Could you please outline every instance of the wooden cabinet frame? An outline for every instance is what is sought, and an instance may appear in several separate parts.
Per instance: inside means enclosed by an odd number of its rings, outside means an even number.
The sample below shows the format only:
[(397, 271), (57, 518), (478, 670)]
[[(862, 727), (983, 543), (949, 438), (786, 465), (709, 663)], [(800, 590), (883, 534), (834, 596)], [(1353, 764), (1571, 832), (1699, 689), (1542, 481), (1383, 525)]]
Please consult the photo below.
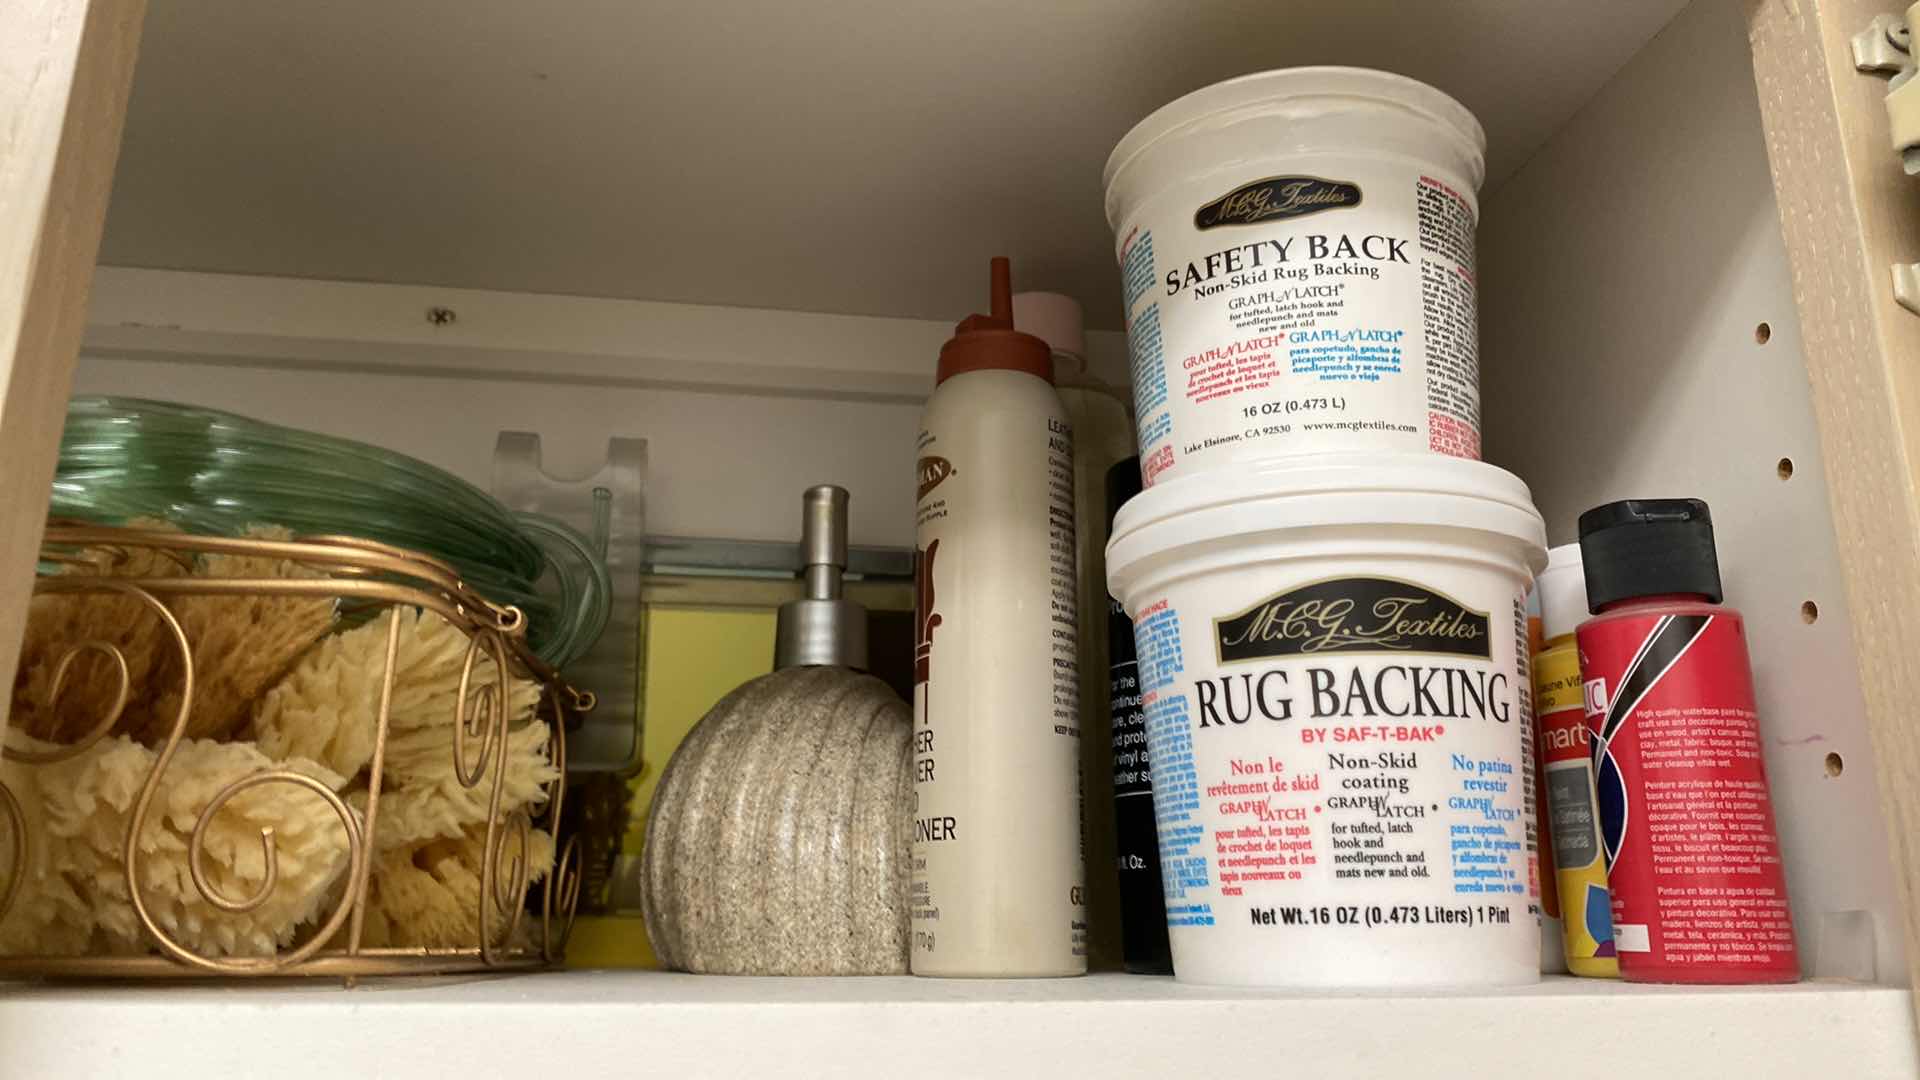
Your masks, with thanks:
[[(146, 0), (8, 0), (0, 5), (0, 688), (13, 684), (46, 504), (119, 148)], [(8, 702), (0, 700), (0, 732), (4, 732)]]
[(1749, 25), (1756, 81), (1781, 221), (1790, 260), (1804, 349), (1853, 623), (1859, 673), (1868, 711), (1880, 790), (1905, 923), (1909, 983), (1920, 981), (1920, 910), (1915, 893), (1920, 876), (1920, 755), (1913, 719), (1920, 697), (1920, 508), (1915, 502), (1914, 475), (1920, 460), (1920, 317), (1897, 306), (1891, 290), (1890, 265), (1920, 259), (1920, 180), (1905, 176), (1890, 143), (1884, 106), (1885, 80), (1855, 72), (1848, 40), (1877, 14), (1900, 9), (1886, 0), (1750, 0)]

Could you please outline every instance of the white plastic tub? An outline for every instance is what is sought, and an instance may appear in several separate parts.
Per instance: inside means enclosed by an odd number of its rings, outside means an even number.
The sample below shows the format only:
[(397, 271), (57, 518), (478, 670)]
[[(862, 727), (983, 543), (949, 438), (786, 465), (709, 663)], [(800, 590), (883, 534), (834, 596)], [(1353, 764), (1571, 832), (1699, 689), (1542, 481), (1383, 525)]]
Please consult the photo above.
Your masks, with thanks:
[(1149, 115), (1118, 144), (1105, 168), (1106, 208), (1122, 271), (1143, 476), (1147, 486), (1191, 473), (1281, 455), (1341, 450), (1399, 450), (1478, 458), (1480, 442), (1474, 240), (1485, 140), (1476, 118), (1452, 98), (1417, 81), (1375, 70), (1323, 67), (1273, 71), (1223, 82), (1188, 95)]
[(1133, 499), (1119, 514), (1108, 550), (1109, 584), (1134, 620), (1176, 977), (1196, 983), (1332, 988), (1504, 985), (1537, 980), (1540, 948), (1532, 805), (1526, 785), (1531, 739), (1525, 597), (1545, 558), (1543, 524), (1522, 481), (1492, 465), (1431, 455), (1318, 455), (1164, 483)]

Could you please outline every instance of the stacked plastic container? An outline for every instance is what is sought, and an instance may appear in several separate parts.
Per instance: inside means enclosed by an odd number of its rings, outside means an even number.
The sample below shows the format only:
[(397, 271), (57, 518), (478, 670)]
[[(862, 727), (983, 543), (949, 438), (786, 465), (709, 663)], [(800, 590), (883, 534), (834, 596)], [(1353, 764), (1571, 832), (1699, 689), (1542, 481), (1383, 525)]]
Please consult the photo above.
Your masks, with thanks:
[(1540, 949), (1525, 596), (1545, 561), (1544, 528), (1524, 483), (1480, 460), (1474, 237), (1485, 137), (1469, 111), (1441, 92), (1400, 75), (1314, 67), (1251, 75), (1194, 92), (1151, 115), (1122, 140), (1105, 168), (1106, 202), (1122, 272), (1144, 489), (1119, 512), (1108, 549), (1109, 584), (1134, 621), (1174, 966), (1181, 981), (1319, 988), (1496, 985), (1536, 980)]

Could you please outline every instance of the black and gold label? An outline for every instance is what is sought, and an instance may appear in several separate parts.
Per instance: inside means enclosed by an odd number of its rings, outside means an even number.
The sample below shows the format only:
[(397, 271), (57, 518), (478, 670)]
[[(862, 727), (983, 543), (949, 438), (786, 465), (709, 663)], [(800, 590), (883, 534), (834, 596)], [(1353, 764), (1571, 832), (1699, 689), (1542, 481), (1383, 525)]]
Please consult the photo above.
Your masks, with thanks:
[(1194, 215), (1194, 226), (1202, 231), (1222, 226), (1255, 224), (1270, 220), (1299, 217), (1329, 210), (1358, 206), (1363, 195), (1357, 184), (1309, 176), (1276, 176), (1253, 181), (1242, 185), (1197, 209)]
[(1268, 658), (1359, 652), (1451, 655), (1485, 659), (1491, 656), (1488, 614), (1467, 607), (1441, 593), (1410, 583), (1385, 578), (1357, 577), (1321, 581), (1276, 594), (1235, 615), (1213, 621), (1220, 664)]

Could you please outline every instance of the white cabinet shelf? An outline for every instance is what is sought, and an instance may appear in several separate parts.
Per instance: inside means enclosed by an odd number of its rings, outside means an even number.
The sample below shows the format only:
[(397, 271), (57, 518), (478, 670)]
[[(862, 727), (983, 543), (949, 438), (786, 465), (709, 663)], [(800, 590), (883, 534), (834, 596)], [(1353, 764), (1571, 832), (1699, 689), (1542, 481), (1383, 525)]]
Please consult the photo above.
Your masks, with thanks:
[(1844, 983), (1725, 989), (1636, 986), (1554, 977), (1538, 987), (1494, 992), (1293, 995), (1181, 987), (1169, 979), (1105, 974), (1077, 980), (986, 981), (724, 978), (639, 972), (575, 971), (485, 978), (376, 981), (347, 991), (336, 984), (0, 987), (0, 1077), (102, 1076), (131, 1069), (146, 1077), (274, 1076), (276, 1080), (349, 1076), (687, 1076), (716, 1077), (1227, 1076), (1557, 1078), (1617, 1076), (1628, 1055), (1650, 1075), (1767, 1078), (1912, 1076), (1920, 1068), (1908, 991)]

